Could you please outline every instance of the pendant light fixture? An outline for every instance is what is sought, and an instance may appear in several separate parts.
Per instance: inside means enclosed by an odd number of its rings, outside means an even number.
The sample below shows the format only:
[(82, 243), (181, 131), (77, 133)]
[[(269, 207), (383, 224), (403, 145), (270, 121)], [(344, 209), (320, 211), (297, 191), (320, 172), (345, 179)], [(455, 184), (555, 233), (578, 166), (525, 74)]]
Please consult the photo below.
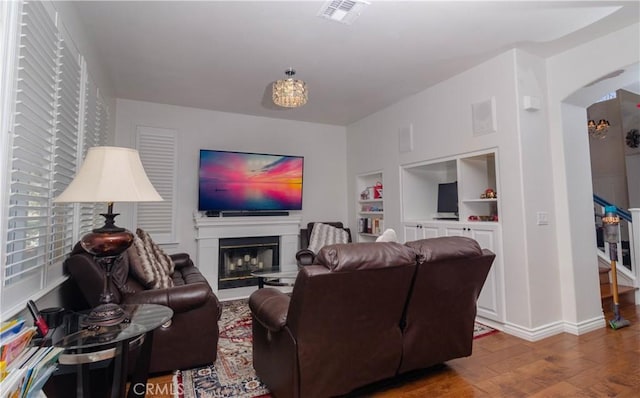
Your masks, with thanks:
[(592, 138), (602, 139), (606, 138), (607, 134), (610, 124), (607, 120), (602, 119), (596, 124), (594, 120), (589, 120), (587, 125), (588, 129), (589, 136)]
[(286, 78), (277, 81), (273, 83), (272, 92), (272, 99), (275, 104), (282, 107), (291, 108), (301, 107), (307, 103), (308, 97), (308, 89), (306, 84), (304, 81), (292, 78), (296, 73), (293, 68), (288, 68), (285, 72)]

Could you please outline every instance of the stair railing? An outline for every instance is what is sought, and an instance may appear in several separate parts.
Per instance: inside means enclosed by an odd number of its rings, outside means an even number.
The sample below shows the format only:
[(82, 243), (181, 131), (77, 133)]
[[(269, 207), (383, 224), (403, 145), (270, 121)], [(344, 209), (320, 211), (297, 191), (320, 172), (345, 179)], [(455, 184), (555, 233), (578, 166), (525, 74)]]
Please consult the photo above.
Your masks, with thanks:
[[(627, 210), (621, 209), (616, 206), (618, 215), (620, 220), (618, 235), (618, 241), (616, 246), (619, 264), (617, 268), (619, 275), (630, 281), (635, 288), (640, 287), (640, 274), (639, 270), (640, 254), (640, 208), (634, 208)], [(609, 253), (609, 245), (604, 243), (604, 238), (602, 234), (602, 219), (605, 207), (613, 205), (597, 195), (593, 195), (595, 222), (598, 238), (597, 240), (599, 257), (608, 262), (610, 258)], [(640, 304), (640, 290), (637, 289), (635, 293), (635, 302)]]

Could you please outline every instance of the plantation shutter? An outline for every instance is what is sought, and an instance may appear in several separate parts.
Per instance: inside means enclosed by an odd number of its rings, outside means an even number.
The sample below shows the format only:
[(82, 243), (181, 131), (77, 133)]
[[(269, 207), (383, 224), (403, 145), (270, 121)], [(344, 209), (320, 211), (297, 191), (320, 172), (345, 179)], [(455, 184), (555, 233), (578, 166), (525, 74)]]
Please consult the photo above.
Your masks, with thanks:
[(176, 213), (177, 139), (177, 130), (139, 126), (137, 130), (136, 145), (144, 168), (151, 182), (164, 201), (160, 202), (143, 202), (136, 205), (136, 218), (137, 226), (148, 232), (157, 243), (176, 243)]
[(51, 176), (54, 172), (56, 129), (58, 125), (56, 119), (57, 76), (60, 39), (52, 16), (41, 2), (25, 2), (22, 9), (19, 39), (15, 110), (12, 136), (11, 167), (6, 254), (6, 264), (4, 272), (4, 286), (10, 285), (31, 278), (31, 284), (41, 284), (45, 266), (49, 261), (48, 255), (51, 242), (50, 225), (53, 212), (50, 206), (53, 193), (52, 189)]
[[(96, 88), (87, 95), (87, 71), (80, 55), (50, 2), (25, 1), (8, 3), (2, 10), (9, 10), (2, 18), (2, 37), (15, 37), (15, 40), (3, 42), (7, 47), (3, 74), (9, 81), (3, 81), (1, 108), (10, 110), (10, 114), (3, 114), (2, 126), (2, 156), (6, 155), (7, 163), (6, 181), (8, 189), (2, 199), (2, 252), (3, 260), (0, 275), (2, 282), (0, 312), (22, 310), (27, 299), (35, 299), (45, 288), (56, 285), (63, 278), (62, 263), (78, 237), (79, 205), (53, 203), (53, 199), (65, 189), (76, 174), (81, 159), (90, 143), (100, 145), (105, 142), (108, 128), (108, 108), (100, 98)], [(93, 115), (87, 123), (94, 126), (91, 138), (85, 141), (85, 97), (93, 95)], [(95, 225), (92, 221), (86, 228), (90, 229)]]
[[(61, 37), (58, 89), (56, 112), (55, 146), (52, 191), (52, 198), (57, 197), (70, 183), (75, 175), (78, 164), (78, 135), (80, 111), (81, 67), (79, 55), (65, 31), (61, 29)], [(52, 204), (52, 221), (51, 264), (61, 263), (71, 250), (74, 243), (74, 204)]]
[[(98, 95), (98, 90), (95, 84), (91, 78), (87, 76), (84, 93), (83, 106), (84, 121), (82, 131), (82, 144), (81, 157), (83, 161), (90, 147), (103, 145), (106, 135), (101, 135), (102, 131), (106, 133), (108, 120), (106, 113), (103, 109), (103, 104)], [(98, 203), (80, 203), (79, 228), (79, 235), (82, 236), (98, 226), (101, 225), (100, 214), (106, 212), (106, 204)]]

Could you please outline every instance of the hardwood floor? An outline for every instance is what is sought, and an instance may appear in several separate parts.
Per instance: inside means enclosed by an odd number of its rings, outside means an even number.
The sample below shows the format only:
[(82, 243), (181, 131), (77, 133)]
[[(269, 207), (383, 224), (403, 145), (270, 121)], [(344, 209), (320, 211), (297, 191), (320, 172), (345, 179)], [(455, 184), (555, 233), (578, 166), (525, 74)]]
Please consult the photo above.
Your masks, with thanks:
[[(413, 373), (392, 381), (382, 382), (354, 392), (351, 397), (484, 397), (640, 397), (640, 306), (627, 305), (622, 307), (621, 313), (624, 318), (631, 321), (631, 326), (616, 330), (608, 327), (580, 336), (563, 333), (537, 342), (528, 342), (504, 333), (494, 334), (474, 340), (473, 356), (450, 361), (442, 366)], [(171, 375), (151, 379), (149, 383), (170, 384)], [(171, 395), (148, 395), (157, 398), (169, 398)], [(613, 317), (611, 313), (606, 313), (607, 321)]]

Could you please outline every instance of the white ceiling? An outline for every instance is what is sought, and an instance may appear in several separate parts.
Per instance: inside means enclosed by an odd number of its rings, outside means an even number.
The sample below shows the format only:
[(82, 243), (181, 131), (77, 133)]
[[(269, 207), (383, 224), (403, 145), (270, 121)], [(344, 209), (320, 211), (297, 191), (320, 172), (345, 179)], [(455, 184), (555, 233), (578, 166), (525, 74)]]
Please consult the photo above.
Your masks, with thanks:
[[(96, 49), (116, 97), (261, 116), (340, 125), (349, 124), (463, 71), (507, 49), (515, 47), (546, 57), (639, 21), (639, 1), (492, 2), (380, 1), (372, 0), (371, 4), (351, 26), (316, 17), (323, 1), (141, 1), (83, 1), (74, 3), (90, 41)], [(306, 81), (310, 91), (308, 105), (295, 109), (278, 108), (271, 101), (271, 82), (283, 77), (289, 65), (297, 70), (297, 77)]]

